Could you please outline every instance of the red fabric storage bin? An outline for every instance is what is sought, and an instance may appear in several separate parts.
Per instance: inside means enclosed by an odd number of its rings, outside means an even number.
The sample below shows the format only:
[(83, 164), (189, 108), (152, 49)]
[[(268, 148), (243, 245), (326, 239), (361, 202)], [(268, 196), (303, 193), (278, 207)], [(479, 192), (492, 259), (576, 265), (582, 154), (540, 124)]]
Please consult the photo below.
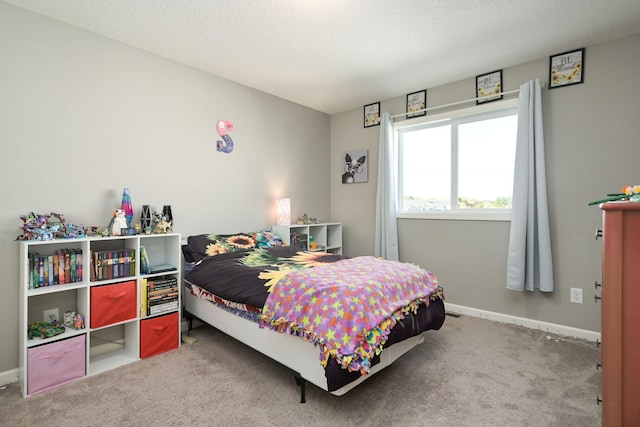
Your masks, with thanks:
[(86, 376), (86, 357), (85, 334), (78, 336), (27, 349), (27, 390), (28, 394), (38, 393)]
[(179, 345), (178, 337), (179, 339), (178, 311), (170, 314), (164, 315), (141, 321), (140, 348), (140, 358), (146, 358), (177, 348)]
[(96, 328), (136, 318), (137, 314), (136, 281), (129, 281), (121, 283), (92, 287), (90, 301), (91, 305), (90, 328)]

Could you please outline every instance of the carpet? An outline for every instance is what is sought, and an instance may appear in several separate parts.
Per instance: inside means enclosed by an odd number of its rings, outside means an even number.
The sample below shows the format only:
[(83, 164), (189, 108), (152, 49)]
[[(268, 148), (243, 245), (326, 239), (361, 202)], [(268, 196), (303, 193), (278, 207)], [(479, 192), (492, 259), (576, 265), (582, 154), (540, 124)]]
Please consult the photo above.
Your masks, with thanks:
[(190, 334), (198, 340), (193, 344), (183, 344), (181, 348), (24, 399), (17, 383), (0, 391), (0, 425), (7, 426), (227, 426), (370, 426), (536, 426), (581, 427), (600, 426), (600, 409), (595, 400), (600, 395), (601, 373), (595, 369), (600, 354), (594, 343), (552, 335), (544, 332), (467, 316), (448, 316), (441, 330), (426, 332), (424, 343), (340, 398), (307, 383), (305, 404), (299, 403), (299, 389), (290, 370), (207, 325), (196, 328)]

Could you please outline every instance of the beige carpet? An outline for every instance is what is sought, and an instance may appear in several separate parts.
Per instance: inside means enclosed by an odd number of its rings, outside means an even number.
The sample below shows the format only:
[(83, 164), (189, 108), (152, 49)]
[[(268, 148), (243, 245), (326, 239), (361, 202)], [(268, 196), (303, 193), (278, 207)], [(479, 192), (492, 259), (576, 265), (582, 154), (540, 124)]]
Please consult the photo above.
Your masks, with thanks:
[(201, 327), (191, 332), (199, 340), (193, 345), (185, 344), (179, 349), (25, 399), (16, 383), (0, 392), (0, 426), (229, 426), (475, 426), (585, 426), (600, 426), (600, 407), (595, 403), (600, 391), (601, 373), (595, 370), (600, 351), (592, 344), (566, 340), (546, 339), (546, 333), (470, 317), (447, 317), (442, 330), (427, 333), (425, 342), (385, 370), (342, 397), (333, 396), (312, 385), (307, 384), (307, 403), (299, 404), (299, 391), (291, 371), (209, 327)]

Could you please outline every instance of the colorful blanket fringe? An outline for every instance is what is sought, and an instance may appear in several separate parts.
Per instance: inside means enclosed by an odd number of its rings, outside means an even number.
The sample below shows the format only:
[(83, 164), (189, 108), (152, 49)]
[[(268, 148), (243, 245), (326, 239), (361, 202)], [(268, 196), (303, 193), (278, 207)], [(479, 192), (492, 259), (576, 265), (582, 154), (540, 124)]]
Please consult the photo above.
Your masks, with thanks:
[(277, 281), (266, 301), (260, 317), (260, 326), (299, 336), (321, 348), (320, 359), (322, 366), (326, 366), (329, 357), (333, 357), (346, 369), (368, 374), (374, 356), (380, 354), (392, 327), (410, 311), (415, 313), (422, 302), (428, 306), (430, 298), (443, 298), (442, 291), (434, 274), (412, 264), (388, 261), (374, 257), (356, 257), (317, 267), (289, 272)]

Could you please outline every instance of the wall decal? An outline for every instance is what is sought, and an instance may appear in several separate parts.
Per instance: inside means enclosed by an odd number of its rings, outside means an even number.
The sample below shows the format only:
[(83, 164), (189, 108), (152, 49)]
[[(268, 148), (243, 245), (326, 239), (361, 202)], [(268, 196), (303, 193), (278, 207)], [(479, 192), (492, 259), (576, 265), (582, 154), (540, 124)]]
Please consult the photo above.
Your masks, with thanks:
[(234, 144), (232, 139), (227, 132), (233, 131), (233, 124), (226, 120), (219, 120), (217, 123), (217, 131), (223, 141), (217, 140), (217, 151), (228, 153), (233, 152)]

